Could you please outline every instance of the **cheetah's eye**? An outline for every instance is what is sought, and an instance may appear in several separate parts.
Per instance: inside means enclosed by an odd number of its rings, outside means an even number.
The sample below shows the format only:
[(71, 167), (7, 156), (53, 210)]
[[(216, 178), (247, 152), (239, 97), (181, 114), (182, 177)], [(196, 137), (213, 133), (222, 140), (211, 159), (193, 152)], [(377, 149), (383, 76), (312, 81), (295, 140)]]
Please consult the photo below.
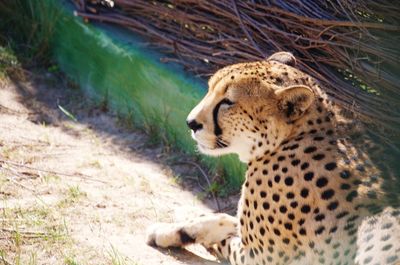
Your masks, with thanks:
[(234, 104), (234, 102), (233, 102), (227, 98), (225, 98), (218, 104), (222, 105), (226, 105), (230, 106)]

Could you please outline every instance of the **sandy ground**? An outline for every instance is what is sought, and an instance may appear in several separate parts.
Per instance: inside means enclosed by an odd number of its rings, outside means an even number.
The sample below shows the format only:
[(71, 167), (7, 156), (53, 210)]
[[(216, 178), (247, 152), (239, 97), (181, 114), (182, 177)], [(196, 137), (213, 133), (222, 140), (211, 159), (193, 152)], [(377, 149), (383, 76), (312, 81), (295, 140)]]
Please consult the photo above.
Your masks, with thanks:
[[(0, 264), (131, 264), (140, 265), (163, 264), (217, 264), (199, 247), (195, 246), (185, 250), (160, 250), (147, 246), (144, 242), (146, 227), (154, 222), (168, 222), (216, 209), (215, 201), (209, 198), (199, 186), (197, 179), (201, 176), (198, 169), (191, 165), (174, 165), (185, 158), (182, 154), (170, 151), (163, 145), (151, 144), (155, 140), (141, 132), (123, 125), (123, 121), (103, 106), (96, 106), (86, 100), (78, 89), (72, 89), (63, 78), (45, 74), (46, 77), (36, 78), (24, 82), (2, 81), (0, 89)], [(220, 201), (223, 207), (230, 207), (234, 212), (235, 197)], [(59, 106), (71, 113), (76, 121), (69, 117)], [(207, 257), (208, 261), (197, 255)]]

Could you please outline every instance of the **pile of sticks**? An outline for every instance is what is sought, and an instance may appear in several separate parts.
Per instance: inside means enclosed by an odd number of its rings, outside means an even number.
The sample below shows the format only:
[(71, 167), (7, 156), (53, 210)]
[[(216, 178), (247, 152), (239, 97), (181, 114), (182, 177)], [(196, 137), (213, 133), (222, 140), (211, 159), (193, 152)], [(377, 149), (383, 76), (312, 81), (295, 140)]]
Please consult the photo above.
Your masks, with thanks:
[(166, 62), (172, 61), (180, 63), (188, 70), (200, 76), (208, 76), (219, 68), (233, 63), (263, 59), (275, 51), (291, 51), (298, 59), (300, 68), (324, 83), (331, 95), (343, 106), (381, 131), (383, 135), (400, 136), (400, 6), (396, 1), (384, 0), (371, 1), (367, 0), (334, 0), (330, 1), (308, 0), (253, 0), (246, 1), (224, 0), (152, 0), (71, 0), (76, 6), (76, 13), (86, 20), (93, 20), (116, 24), (126, 28), (144, 37), (149, 43), (163, 51), (167, 56), (161, 59)]

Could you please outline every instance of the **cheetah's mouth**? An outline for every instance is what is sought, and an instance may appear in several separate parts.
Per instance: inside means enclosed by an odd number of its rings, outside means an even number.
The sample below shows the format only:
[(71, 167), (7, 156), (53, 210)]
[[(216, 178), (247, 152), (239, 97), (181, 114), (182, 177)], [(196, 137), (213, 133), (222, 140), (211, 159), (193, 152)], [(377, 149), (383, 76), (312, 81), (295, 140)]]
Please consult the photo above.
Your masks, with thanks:
[(205, 136), (201, 136), (197, 134), (199, 133), (194, 133), (192, 130), (191, 135), (193, 140), (194, 139), (197, 144), (198, 150), (202, 153), (210, 155), (222, 155), (221, 151), (225, 150), (229, 147), (229, 143), (219, 137)]
[[(198, 141), (196, 141), (198, 146), (199, 151), (205, 154), (214, 155), (221, 155), (222, 153), (219, 153), (223, 150), (225, 150), (227, 149), (229, 145), (224, 141), (223, 141), (220, 139), (216, 139), (214, 144), (210, 146), (210, 145), (205, 144)], [(226, 152), (222, 152), (224, 153)]]

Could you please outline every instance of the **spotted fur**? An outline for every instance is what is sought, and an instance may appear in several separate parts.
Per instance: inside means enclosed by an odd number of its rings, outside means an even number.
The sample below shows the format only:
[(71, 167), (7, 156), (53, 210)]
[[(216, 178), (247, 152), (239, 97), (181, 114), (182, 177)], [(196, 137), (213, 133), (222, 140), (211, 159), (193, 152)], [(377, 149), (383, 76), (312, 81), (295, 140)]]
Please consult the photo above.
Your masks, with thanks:
[(236, 218), (221, 214), (197, 218), (186, 223), (154, 225), (149, 232), (148, 241), (160, 247), (179, 246), (195, 242), (213, 249), (218, 255), (234, 264), (260, 265), (265, 264), (332, 264), (336, 265), (365, 264), (400, 264), (400, 211), (389, 207), (383, 210), (381, 182), (378, 177), (380, 172), (368, 162), (368, 156), (353, 146), (346, 130), (348, 121), (340, 115), (339, 108), (332, 103), (321, 89), (317, 81), (294, 67), (295, 60), (290, 53), (277, 53), (265, 61), (232, 65), (220, 70), (209, 80), (209, 92), (188, 116), (188, 124), (201, 152), (216, 156), (235, 152), (248, 167)]

